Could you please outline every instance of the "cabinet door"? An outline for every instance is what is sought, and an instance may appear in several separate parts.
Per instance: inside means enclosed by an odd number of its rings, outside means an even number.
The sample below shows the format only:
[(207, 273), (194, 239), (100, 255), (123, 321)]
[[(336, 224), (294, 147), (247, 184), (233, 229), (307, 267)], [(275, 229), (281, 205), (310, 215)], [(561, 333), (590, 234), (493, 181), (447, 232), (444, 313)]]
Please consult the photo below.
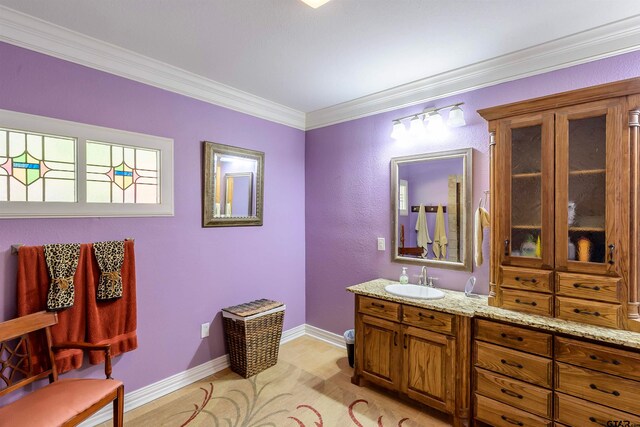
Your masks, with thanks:
[(504, 245), (500, 253), (500, 264), (536, 268), (553, 269), (554, 253), (554, 134), (554, 116), (550, 112), (500, 120), (497, 125), (498, 138), (497, 153), (499, 159), (497, 174), (499, 178), (496, 183), (499, 200), (497, 204), (499, 229), (499, 244)]
[(361, 368), (361, 373), (365, 379), (383, 386), (389, 389), (399, 389), (401, 339), (400, 334), (400, 324), (381, 319), (363, 315), (362, 318), (362, 337), (357, 339), (362, 341), (357, 344), (363, 346), (359, 356), (363, 359), (358, 361)]
[(454, 370), (455, 338), (413, 327), (403, 326), (403, 347), (404, 353), (402, 379), (402, 391), (411, 398), (443, 411), (452, 413), (454, 409), (455, 374)]
[(626, 224), (629, 220), (621, 217), (621, 196), (623, 191), (628, 191), (627, 180), (623, 179), (623, 165), (625, 145), (624, 126), (624, 102), (621, 98), (569, 107), (556, 112), (556, 269), (564, 271), (619, 275), (622, 253), (620, 232), (623, 220)]

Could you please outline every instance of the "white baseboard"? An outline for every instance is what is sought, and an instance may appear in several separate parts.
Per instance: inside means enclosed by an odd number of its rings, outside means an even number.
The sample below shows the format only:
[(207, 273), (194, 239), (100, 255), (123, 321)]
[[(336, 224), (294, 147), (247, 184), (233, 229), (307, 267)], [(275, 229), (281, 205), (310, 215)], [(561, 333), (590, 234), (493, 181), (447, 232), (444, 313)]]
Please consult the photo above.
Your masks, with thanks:
[(311, 325), (305, 325), (305, 329), (306, 335), (323, 341), (338, 347), (345, 348), (345, 344), (344, 337), (340, 335), (315, 327)]
[[(225, 354), (217, 358), (149, 385), (125, 394), (125, 412), (132, 410), (206, 377), (214, 374), (230, 366), (229, 361), (229, 356)], [(344, 346), (344, 341), (342, 336), (309, 325), (303, 324), (282, 332), (281, 344), (306, 335), (313, 337), (334, 345)], [(80, 427), (90, 427), (107, 421), (112, 418), (112, 405), (107, 405), (80, 425)]]

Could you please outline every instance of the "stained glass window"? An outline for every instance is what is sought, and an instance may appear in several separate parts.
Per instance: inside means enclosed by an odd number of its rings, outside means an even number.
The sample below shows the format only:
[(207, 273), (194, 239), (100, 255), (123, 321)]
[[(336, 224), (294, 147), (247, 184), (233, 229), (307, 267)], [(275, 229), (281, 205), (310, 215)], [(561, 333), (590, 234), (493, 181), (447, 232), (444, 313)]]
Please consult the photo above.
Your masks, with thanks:
[(86, 145), (87, 189), (87, 203), (160, 203), (159, 173), (160, 157), (160, 150), (136, 147), (93, 141), (87, 141)]
[(76, 202), (76, 139), (68, 137), (48, 135), (3, 128), (0, 128), (0, 201), (23, 202)]

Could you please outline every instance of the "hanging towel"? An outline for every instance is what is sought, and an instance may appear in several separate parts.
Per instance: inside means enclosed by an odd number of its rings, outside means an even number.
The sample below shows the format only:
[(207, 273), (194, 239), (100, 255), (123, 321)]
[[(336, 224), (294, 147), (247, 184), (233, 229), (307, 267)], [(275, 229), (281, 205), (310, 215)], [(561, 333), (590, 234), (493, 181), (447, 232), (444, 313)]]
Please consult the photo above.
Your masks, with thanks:
[(434, 233), (433, 249), (436, 259), (446, 259), (447, 248), (448, 240), (446, 232), (445, 225), (444, 214), (442, 205), (438, 205), (436, 216), (435, 228)]
[[(136, 287), (134, 241), (124, 241), (124, 256), (121, 270), (122, 290), (122, 297), (120, 298), (103, 301), (97, 299), (98, 285), (100, 281), (100, 268), (97, 260), (91, 256), (84, 258), (85, 264), (81, 267), (86, 270), (86, 341), (95, 344), (111, 344), (111, 356), (114, 357), (122, 353), (136, 349), (138, 345), (136, 332), (137, 324)], [(104, 352), (89, 351), (89, 360), (91, 364), (98, 364), (104, 362)], [(89, 253), (93, 253), (93, 244), (83, 245)]]
[[(47, 306), (48, 288), (51, 281), (49, 275), (43, 246), (21, 246), (18, 252), (17, 281), (17, 316), (22, 316), (44, 310)], [(58, 312), (58, 323), (51, 327), (51, 332), (53, 344), (84, 341), (85, 335), (85, 287), (82, 285), (86, 279), (82, 268), (77, 268), (73, 277), (75, 285), (75, 303), (72, 307)], [(63, 350), (55, 353), (56, 364), (59, 374), (82, 367), (83, 355), (82, 350)], [(39, 373), (48, 368), (47, 362), (39, 359), (39, 355), (46, 354), (41, 340), (30, 340), (30, 349), (35, 373)], [(82, 266), (86, 261), (87, 253), (80, 250), (78, 261), (78, 266)]]
[(123, 292), (121, 270), (124, 260), (124, 241), (95, 242), (93, 246), (95, 252), (95, 256), (101, 271), (97, 291), (97, 300), (108, 300), (122, 297)]
[(55, 311), (64, 309), (73, 306), (75, 297), (74, 284), (74, 276), (76, 272), (80, 250), (80, 244), (50, 244), (43, 247), (46, 262), (51, 280), (48, 291), (46, 308), (50, 311)]
[(475, 249), (474, 247), (475, 255), (475, 262), (478, 267), (483, 264), (483, 238), (484, 228), (489, 227), (490, 225), (490, 216), (487, 210), (482, 207), (480, 207), (476, 210), (474, 223), (475, 233)]
[(420, 204), (419, 208), (418, 217), (415, 228), (417, 232), (417, 246), (423, 248), (422, 258), (427, 257), (428, 248), (428, 244), (432, 243), (428, 230), (425, 210), (424, 205)]

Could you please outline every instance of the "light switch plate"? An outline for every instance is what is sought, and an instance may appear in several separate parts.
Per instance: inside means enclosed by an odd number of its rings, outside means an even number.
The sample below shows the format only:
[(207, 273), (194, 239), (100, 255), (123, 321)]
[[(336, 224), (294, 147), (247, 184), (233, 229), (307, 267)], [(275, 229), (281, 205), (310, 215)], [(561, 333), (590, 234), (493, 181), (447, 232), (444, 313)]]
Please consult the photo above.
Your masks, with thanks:
[(384, 251), (385, 249), (385, 238), (381, 237), (377, 238), (377, 249), (380, 251)]

